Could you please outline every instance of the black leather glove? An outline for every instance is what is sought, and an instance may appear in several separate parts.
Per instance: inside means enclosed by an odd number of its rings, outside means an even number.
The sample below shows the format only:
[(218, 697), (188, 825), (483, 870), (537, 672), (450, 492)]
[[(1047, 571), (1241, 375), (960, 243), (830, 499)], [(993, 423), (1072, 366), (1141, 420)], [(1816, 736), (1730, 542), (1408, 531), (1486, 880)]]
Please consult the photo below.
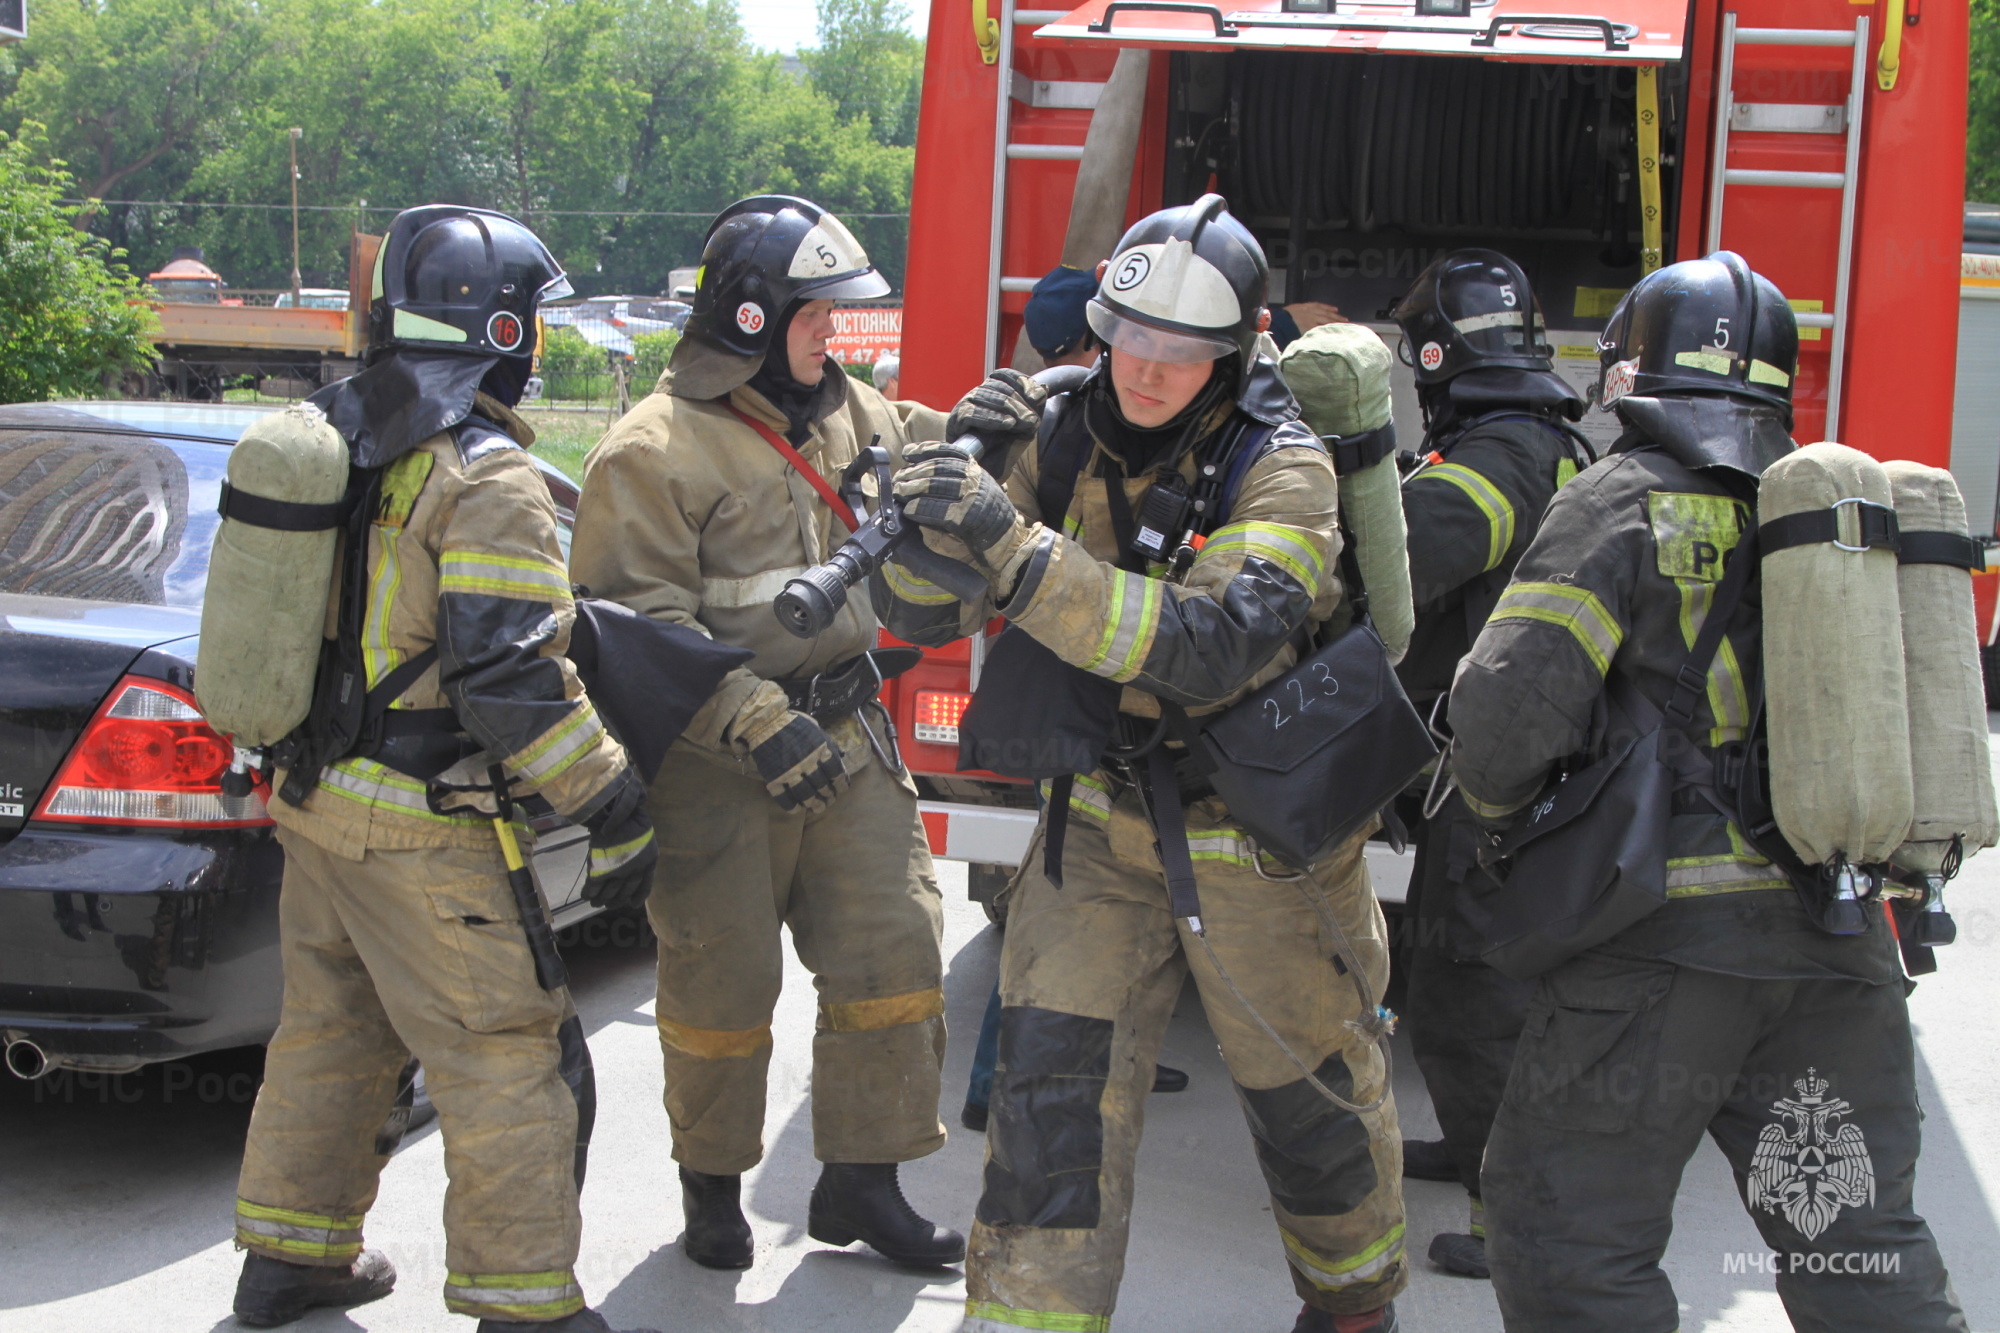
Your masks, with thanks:
[(932, 443), (912, 450), (905, 455), (905, 465), (895, 476), (892, 489), (911, 522), (956, 539), (992, 570), (1004, 566), (1030, 534), (1001, 484), (972, 458), (961, 445)]
[(988, 447), (997, 450), (1008, 444), (1033, 438), (1037, 434), (1048, 390), (1016, 369), (1004, 368), (993, 372), (986, 380), (965, 395), (954, 408), (947, 422), (946, 439), (955, 441), (970, 434)]
[(850, 778), (838, 749), (813, 717), (793, 710), (782, 727), (750, 748), (750, 756), (773, 798), (783, 810), (801, 810), (810, 813), (825, 809), (849, 784)]
[(612, 798), (583, 823), (590, 833), (589, 872), (583, 898), (590, 904), (604, 908), (630, 907), (643, 903), (652, 888), (653, 874), (659, 855), (651, 818), (645, 805), (645, 786), (629, 768), (620, 779), (620, 786)]

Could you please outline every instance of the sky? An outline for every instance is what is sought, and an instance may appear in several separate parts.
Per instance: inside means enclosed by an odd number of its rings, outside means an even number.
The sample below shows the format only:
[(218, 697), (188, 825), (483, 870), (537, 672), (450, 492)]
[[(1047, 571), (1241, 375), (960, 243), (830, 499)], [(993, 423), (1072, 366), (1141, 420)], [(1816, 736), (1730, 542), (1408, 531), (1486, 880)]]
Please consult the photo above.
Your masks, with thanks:
[[(747, 35), (754, 44), (764, 49), (788, 53), (800, 47), (816, 44), (816, 0), (738, 0), (738, 6)], [(926, 31), (930, 0), (904, 0), (912, 12), (911, 29), (921, 36)]]

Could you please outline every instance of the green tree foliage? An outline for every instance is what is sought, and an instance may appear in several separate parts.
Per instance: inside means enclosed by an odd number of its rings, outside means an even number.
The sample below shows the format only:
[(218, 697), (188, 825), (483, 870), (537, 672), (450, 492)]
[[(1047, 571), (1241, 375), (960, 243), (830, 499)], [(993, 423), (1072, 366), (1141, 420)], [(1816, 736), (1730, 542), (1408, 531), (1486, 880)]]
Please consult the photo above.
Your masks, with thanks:
[(1966, 198), (1975, 200), (2000, 202), (2000, 0), (1971, 0), (1970, 77), (1968, 117)]
[(824, 54), (808, 53), (804, 79), (746, 42), (734, 0), (36, 0), (31, 36), (0, 70), (0, 130), (32, 118), (49, 125), (53, 152), (75, 163), (84, 193), (103, 198), (200, 202), (176, 207), (108, 205), (88, 219), (93, 232), (130, 251), (141, 273), (161, 265), (176, 245), (202, 244), (210, 263), (239, 289), (290, 285), (289, 128), (298, 126), (301, 215), (301, 268), (308, 285), (346, 286), (350, 232), (382, 229), (392, 209), (438, 200), (497, 208), (526, 218), (550, 243), (581, 293), (661, 292), (670, 268), (694, 262), (709, 217), (732, 199), (767, 189), (804, 194), (845, 215), (893, 282), (900, 282), (905, 225), (855, 214), (901, 214), (908, 206), (921, 49), (893, 0), (820, 0)]
[(43, 128), (29, 121), (15, 137), (0, 131), (0, 403), (39, 401), (61, 396), (91, 396), (101, 391), (104, 376), (149, 365), (152, 354), (146, 335), (154, 321), (142, 288), (119, 262), (120, 253), (71, 224), (78, 209), (57, 203), (75, 184), (60, 162), (47, 160)]
[(676, 331), (669, 329), (639, 334), (633, 338), (634, 354), (629, 380), (634, 398), (650, 393), (662, 374), (681, 335)]

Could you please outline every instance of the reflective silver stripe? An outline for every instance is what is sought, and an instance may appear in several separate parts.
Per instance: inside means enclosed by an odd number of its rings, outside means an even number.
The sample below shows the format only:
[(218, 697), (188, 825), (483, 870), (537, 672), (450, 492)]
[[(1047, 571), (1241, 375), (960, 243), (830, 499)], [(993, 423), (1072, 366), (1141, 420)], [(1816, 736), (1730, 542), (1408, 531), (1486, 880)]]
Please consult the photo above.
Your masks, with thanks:
[(274, 1239), (304, 1241), (334, 1249), (349, 1245), (359, 1245), (362, 1240), (362, 1230), (288, 1224), (248, 1217), (239, 1213), (236, 1220), (236, 1230)]
[(560, 604), (570, 603), (572, 594), (567, 573), (559, 566), (541, 559), (447, 550), (442, 554), (439, 564), (439, 591), (489, 595)]
[(1198, 861), (1217, 861), (1248, 865), (1254, 864), (1254, 847), (1249, 841), (1233, 831), (1189, 830), (1187, 838), (1191, 859)]
[(701, 601), (704, 606), (717, 609), (737, 609), (769, 605), (783, 589), (787, 581), (805, 574), (805, 566), (791, 566), (767, 571), (746, 578), (728, 579), (704, 579), (701, 589)]
[(1761, 860), (1749, 861), (1723, 857), (1696, 857), (1669, 860), (1665, 881), (1670, 896), (1699, 896), (1699, 891), (1727, 888), (1744, 889), (1787, 886), (1789, 882), (1767, 862)]
[(1544, 582), (1525, 581), (1513, 583), (1505, 590), (1488, 623), (1513, 619), (1529, 619), (1551, 624), (1568, 630), (1601, 676), (1607, 671), (1622, 642), (1623, 629), (1593, 593), (1577, 586)]
[(1499, 311), (1465, 318), (1453, 322), (1453, 327), (1462, 334), (1470, 334), (1488, 329), (1514, 326), (1526, 329), (1526, 311), (1522, 309)]
[(531, 782), (539, 784), (563, 772), (598, 743), (606, 730), (588, 699), (581, 699), (573, 712), (521, 751), (509, 763), (519, 774)]
[(1115, 568), (1110, 593), (1110, 615), (1096, 650), (1089, 660), (1081, 664), (1085, 669), (1117, 681), (1130, 680), (1138, 674), (1152, 643), (1157, 627), (1161, 600), (1167, 585), (1159, 580)]
[(604, 849), (592, 848), (589, 854), (591, 875), (597, 876), (611, 873), (629, 862), (651, 843), (653, 836), (650, 830), (645, 834), (626, 843)]
[(1290, 1232), (1281, 1228), (1281, 1237), (1286, 1248), (1288, 1261), (1309, 1281), (1322, 1290), (1335, 1290), (1372, 1281), (1400, 1260), (1404, 1251), (1404, 1226), (1399, 1223), (1383, 1238), (1344, 1263), (1323, 1259)]
[(399, 813), (449, 824), (459, 824), (465, 821), (459, 817), (438, 815), (429, 807), (424, 785), (376, 762), (362, 757), (350, 757), (336, 762), (322, 772), (319, 786), (343, 798), (391, 808)]

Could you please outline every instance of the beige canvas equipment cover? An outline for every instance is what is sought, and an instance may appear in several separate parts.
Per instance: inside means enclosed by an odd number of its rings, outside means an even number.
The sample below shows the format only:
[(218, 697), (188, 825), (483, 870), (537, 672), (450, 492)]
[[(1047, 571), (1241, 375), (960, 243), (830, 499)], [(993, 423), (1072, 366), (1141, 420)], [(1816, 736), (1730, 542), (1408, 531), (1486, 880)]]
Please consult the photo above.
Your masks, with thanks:
[[(1885, 863), (1910, 833), (1913, 808), (1910, 725), (1896, 554), (1888, 546), (1847, 550), (1831, 541), (1768, 551), (1762, 561), (1762, 611), (1772, 807), (1780, 830), (1807, 865), (1820, 866), (1838, 858), (1857, 865)], [(1759, 526), (1789, 515), (1833, 508), (1838, 502), (1858, 499), (1889, 507), (1893, 501), (1889, 476), (1870, 456), (1836, 443), (1816, 443), (1783, 457), (1763, 474), (1759, 498)], [(1861, 538), (1859, 508), (1848, 503), (1837, 510), (1841, 543), (1858, 548)]]
[[(1390, 350), (1380, 337), (1364, 325), (1332, 322), (1305, 332), (1283, 352), (1279, 367), (1301, 407), (1304, 421), (1318, 436), (1350, 436), (1381, 428), (1391, 420)], [(1356, 558), (1368, 596), (1370, 615), (1394, 662), (1404, 657), (1415, 625), (1407, 555), (1407, 532), (1402, 505), (1399, 475), (1393, 454), (1370, 466), (1339, 478), (1342, 522), (1354, 540)]]
[[(213, 545), (203, 605), (195, 694), (211, 725), (244, 748), (277, 742), (304, 721), (310, 708), (336, 563), (337, 525), (314, 531), (283, 531), (224, 517)], [(316, 505), (336, 505), (347, 491), (349, 449), (316, 406), (300, 403), (261, 418), (248, 429), (231, 451), (226, 474), (232, 490), (269, 500)]]
[[(1990, 762), (1987, 720), (1970, 571), (1953, 565), (1911, 562), (1900, 564), (1898, 575), (1912, 764), (1914, 822), (1907, 841), (1893, 855), (1896, 865), (1927, 875), (1941, 870), (1954, 838), (1961, 838), (1964, 853), (1994, 845), (2000, 834)], [(1961, 494), (1950, 472), (1905, 461), (1885, 463), (1902, 534), (1942, 532), (1965, 538), (1969, 532)]]

